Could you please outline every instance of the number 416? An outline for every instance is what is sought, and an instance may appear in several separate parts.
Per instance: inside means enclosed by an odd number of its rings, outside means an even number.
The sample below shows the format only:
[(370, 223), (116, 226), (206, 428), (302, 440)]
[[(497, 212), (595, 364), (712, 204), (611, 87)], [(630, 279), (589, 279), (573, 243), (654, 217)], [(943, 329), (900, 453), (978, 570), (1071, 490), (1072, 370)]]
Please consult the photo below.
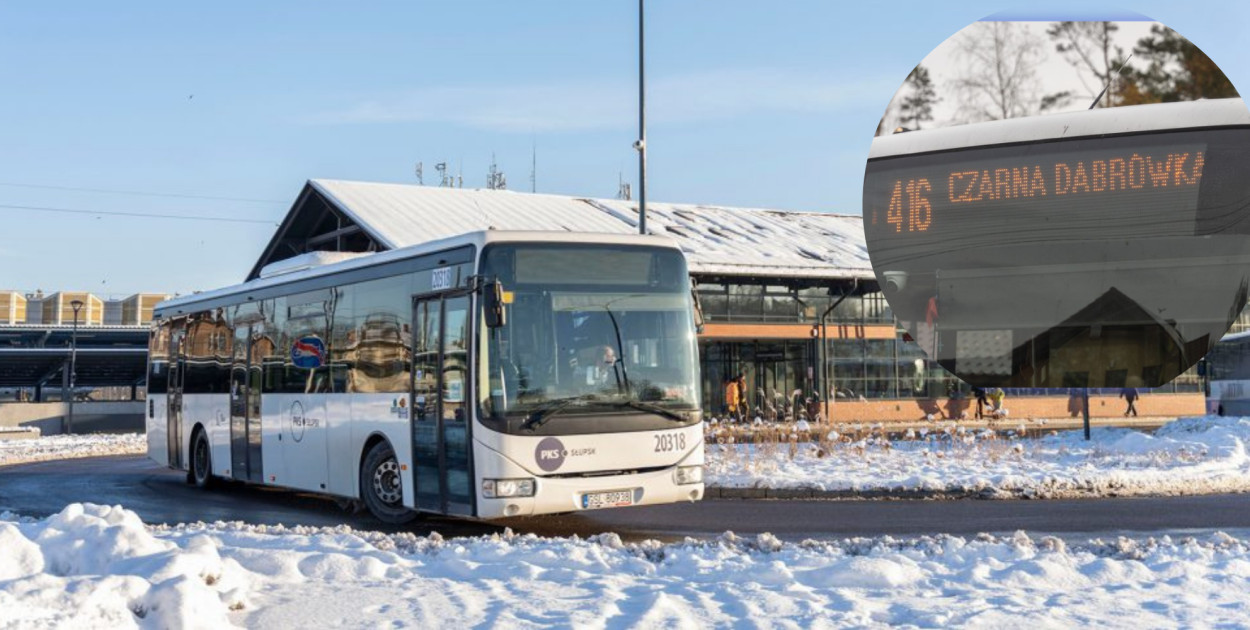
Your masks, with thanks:
[[(902, 232), (905, 224), (907, 232), (925, 232), (932, 222), (932, 207), (925, 194), (932, 192), (932, 187), (926, 178), (907, 180), (905, 186), (901, 179), (896, 181), (891, 195), (887, 212), (887, 222), (893, 224), (896, 232)], [(904, 191), (907, 196), (904, 200)]]

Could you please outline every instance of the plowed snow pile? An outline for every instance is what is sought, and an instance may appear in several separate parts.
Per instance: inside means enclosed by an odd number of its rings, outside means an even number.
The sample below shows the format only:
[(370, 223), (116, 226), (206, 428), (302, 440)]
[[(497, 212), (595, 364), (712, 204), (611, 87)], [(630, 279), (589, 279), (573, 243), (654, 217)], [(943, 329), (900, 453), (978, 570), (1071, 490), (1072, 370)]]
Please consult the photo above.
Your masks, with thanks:
[(730, 534), (706, 542), (622, 544), (614, 534), (587, 540), (504, 535), (463, 539), (357, 532), (347, 528), (280, 528), (219, 523), (150, 528), (121, 507), (74, 504), (52, 517), (38, 521), (0, 514), (0, 627), (297, 628), (326, 627), (598, 627), (687, 628), (757, 626), (807, 628), (886, 625), (1016, 627), (1143, 627), (1246, 626), (1250, 615), (1250, 543), (1222, 534), (1183, 539), (1097, 540), (1070, 546), (1055, 538), (936, 537), (902, 540), (882, 538), (788, 544), (768, 535), (745, 541)]
[(29, 439), (0, 440), (0, 465), (82, 457), (146, 453), (147, 448), (146, 435), (141, 433), (121, 434), (52, 435)]

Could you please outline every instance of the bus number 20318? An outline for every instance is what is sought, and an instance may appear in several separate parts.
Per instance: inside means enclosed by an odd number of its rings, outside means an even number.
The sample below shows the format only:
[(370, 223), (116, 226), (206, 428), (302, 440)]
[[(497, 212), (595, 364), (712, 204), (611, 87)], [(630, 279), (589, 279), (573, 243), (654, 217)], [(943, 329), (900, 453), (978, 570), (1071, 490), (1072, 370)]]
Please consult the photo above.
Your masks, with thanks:
[(686, 447), (686, 438), (685, 433), (675, 432), (655, 435), (655, 452), (660, 452), (683, 451)]

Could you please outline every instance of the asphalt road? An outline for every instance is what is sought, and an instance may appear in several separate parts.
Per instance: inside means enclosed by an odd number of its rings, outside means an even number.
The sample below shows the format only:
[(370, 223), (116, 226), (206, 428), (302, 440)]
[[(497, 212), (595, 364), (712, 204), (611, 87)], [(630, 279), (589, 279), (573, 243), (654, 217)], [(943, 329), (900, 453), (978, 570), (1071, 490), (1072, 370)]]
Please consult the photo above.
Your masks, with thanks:
[[(690, 536), (716, 536), (728, 529), (745, 536), (768, 531), (784, 539), (834, 538), (888, 534), (898, 536), (941, 533), (968, 535), (981, 532), (1002, 533), (1023, 530), (1036, 533), (1097, 535), (1222, 530), (1250, 530), (1250, 493), (1183, 497), (1058, 500), (906, 500), (836, 501), (710, 500), (697, 503), (586, 512), (560, 516), (530, 517), (487, 523), (445, 518), (424, 518), (402, 528), (420, 534), (437, 531), (446, 536), (488, 534), (507, 526), (518, 532), (552, 536), (589, 535), (612, 531), (627, 539), (657, 538), (667, 540)], [(253, 523), (322, 526), (346, 524), (359, 529), (395, 530), (367, 515), (346, 512), (330, 499), (301, 493), (226, 483), (206, 492), (185, 484), (185, 475), (156, 466), (144, 456), (120, 456), (42, 462), (0, 468), (0, 509), (33, 516), (51, 515), (72, 501), (125, 505), (150, 523), (231, 520)]]

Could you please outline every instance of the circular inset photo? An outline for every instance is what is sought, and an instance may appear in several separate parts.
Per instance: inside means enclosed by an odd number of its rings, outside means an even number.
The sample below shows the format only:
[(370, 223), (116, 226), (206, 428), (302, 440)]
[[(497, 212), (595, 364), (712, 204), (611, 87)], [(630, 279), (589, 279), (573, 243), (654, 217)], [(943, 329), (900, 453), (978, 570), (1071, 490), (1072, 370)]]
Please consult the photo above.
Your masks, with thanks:
[(1250, 270), (1250, 112), (1221, 70), (1190, 41), (1158, 22), (1032, 22), (982, 21), (967, 27), (942, 44), (914, 68), (888, 106), (873, 142), (865, 173), (863, 211), (867, 245), (874, 272), (895, 315), (928, 356), (974, 387), (1158, 387), (1190, 368), (1220, 339), (1246, 304)]

